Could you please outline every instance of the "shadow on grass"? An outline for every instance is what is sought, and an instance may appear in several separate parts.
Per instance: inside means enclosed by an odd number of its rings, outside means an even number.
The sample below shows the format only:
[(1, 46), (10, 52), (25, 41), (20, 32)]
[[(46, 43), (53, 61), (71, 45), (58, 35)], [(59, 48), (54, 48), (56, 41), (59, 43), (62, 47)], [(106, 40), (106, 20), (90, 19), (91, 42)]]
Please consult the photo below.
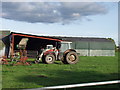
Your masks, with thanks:
[[(17, 80), (18, 78), (20, 82), (29, 83), (35, 84), (39, 86), (39, 85), (44, 87), (49, 86), (65, 85), (71, 84), (75, 84), (95, 82), (103, 81), (114, 80), (118, 80), (118, 74), (114, 73), (110, 74), (102, 74), (94, 71), (88, 72), (90, 71), (81, 72), (83, 71), (79, 72), (64, 70), (58, 70), (56, 71), (48, 71), (47, 74), (43, 74), (29, 75), (31, 74), (24, 76), (18, 77)], [(30, 88), (34, 88), (36, 87), (32, 87)]]

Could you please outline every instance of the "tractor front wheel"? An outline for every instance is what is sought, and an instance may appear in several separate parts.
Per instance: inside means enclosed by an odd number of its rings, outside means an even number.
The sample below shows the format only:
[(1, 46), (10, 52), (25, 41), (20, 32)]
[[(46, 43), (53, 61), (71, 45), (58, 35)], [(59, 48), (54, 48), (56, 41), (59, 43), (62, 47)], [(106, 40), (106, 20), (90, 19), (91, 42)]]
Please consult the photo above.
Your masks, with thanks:
[(53, 64), (55, 61), (55, 56), (52, 54), (46, 54), (48, 55), (43, 56), (42, 61), (43, 63), (48, 64)]

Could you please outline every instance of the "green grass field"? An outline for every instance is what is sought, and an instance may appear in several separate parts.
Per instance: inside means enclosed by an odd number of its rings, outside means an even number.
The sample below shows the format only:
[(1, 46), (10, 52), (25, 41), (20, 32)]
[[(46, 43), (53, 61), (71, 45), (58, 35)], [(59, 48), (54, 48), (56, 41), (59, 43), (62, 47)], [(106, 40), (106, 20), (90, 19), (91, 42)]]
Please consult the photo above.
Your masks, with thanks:
[[(41, 63), (39, 64), (33, 64), (30, 66), (17, 66), (3, 65), (2, 68), (2, 87), (5, 88), (34, 88), (50, 86), (64, 85), (73, 84), (77, 84), (91, 82), (108, 81), (112, 80), (116, 80), (120, 79), (118, 77), (118, 53), (116, 53), (116, 56), (101, 56), (103, 57), (97, 56), (81, 56), (80, 59), (79, 63), (72, 65), (67, 65), (63, 64), (59, 61), (58, 61), (54, 64), (49, 64), (51, 65)], [(116, 85), (111, 85), (99, 86), (104, 88), (108, 87), (113, 88), (118, 88), (118, 84), (114, 84)], [(95, 87), (97, 87), (96, 85)]]

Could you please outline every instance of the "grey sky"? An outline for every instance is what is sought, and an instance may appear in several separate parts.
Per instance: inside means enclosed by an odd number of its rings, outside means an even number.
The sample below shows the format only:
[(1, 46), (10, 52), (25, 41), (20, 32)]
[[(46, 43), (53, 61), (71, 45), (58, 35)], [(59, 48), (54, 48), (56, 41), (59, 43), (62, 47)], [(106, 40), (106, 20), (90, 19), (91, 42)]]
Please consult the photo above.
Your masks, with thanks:
[(69, 23), (76, 20), (79, 20), (87, 16), (94, 15), (104, 14), (107, 13), (108, 10), (107, 9), (105, 6), (99, 3), (87, 2), (89, 3), (84, 2), (80, 3), (76, 2), (53, 2), (55, 3), (49, 2), (23, 2), (25, 3), (19, 2), (20, 3), (14, 2), (3, 2), (2, 5), (2, 18), (14, 20), (18, 21), (22, 21), (32, 23)]

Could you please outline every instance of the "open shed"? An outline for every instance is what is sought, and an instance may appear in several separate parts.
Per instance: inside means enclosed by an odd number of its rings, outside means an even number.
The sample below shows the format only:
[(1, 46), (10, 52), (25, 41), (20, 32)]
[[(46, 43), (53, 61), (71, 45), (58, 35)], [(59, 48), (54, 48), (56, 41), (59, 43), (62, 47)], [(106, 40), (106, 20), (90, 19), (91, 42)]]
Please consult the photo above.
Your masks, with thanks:
[(62, 41), (61, 39), (53, 37), (44, 36), (40, 36), (27, 34), (19, 33), (11, 32), (10, 35), (7, 36), (2, 39), (2, 40), (4, 43), (6, 48), (5, 51), (5, 56), (9, 56), (10, 54), (10, 56), (14, 54), (14, 52), (15, 52), (19, 50), (17, 47), (17, 46), (23, 37), (24, 38), (28, 38), (27, 46), (26, 47), (27, 52), (28, 50), (27, 54), (28, 52), (28, 57), (36, 57), (37, 50), (38, 52), (41, 48), (45, 48), (47, 44), (48, 46), (49, 44), (52, 45), (58, 49), (60, 46), (60, 41)]

